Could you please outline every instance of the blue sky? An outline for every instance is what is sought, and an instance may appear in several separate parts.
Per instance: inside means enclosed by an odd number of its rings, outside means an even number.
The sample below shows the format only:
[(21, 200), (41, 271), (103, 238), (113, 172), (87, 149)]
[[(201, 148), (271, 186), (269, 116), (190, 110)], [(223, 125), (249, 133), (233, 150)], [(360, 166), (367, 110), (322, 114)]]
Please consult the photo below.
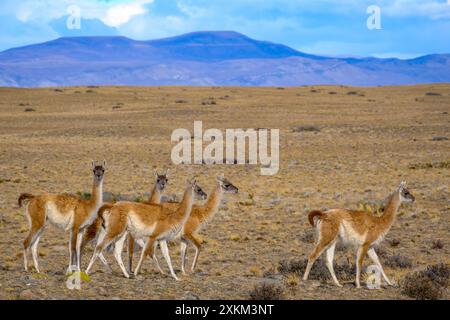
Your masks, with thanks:
[[(247, 0), (77, 0), (1, 0), (0, 5), (0, 50), (54, 39), (63, 36), (112, 35), (122, 35), (135, 39), (145, 40), (177, 35), (193, 31), (206, 30), (235, 30), (256, 39), (282, 43), (304, 52), (336, 56), (368, 56), (408, 58), (431, 53), (450, 53), (450, 0)], [(368, 30), (366, 23), (369, 16), (366, 9), (371, 5), (378, 5), (381, 10), (381, 30)], [(75, 5), (81, 10), (81, 29), (69, 30), (66, 25), (68, 9), (71, 5)]]

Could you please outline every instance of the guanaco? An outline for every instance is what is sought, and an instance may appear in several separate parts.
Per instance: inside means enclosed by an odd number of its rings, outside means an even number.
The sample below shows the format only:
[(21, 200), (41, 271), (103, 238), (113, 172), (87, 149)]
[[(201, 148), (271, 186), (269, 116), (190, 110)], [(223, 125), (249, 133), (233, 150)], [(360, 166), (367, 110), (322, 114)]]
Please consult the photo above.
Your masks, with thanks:
[(392, 285), (384, 271), (374, 248), (382, 241), (394, 223), (398, 210), (402, 202), (414, 202), (416, 198), (407, 190), (405, 182), (402, 182), (396, 191), (391, 194), (389, 198), (383, 214), (379, 217), (364, 211), (354, 211), (343, 209), (334, 209), (323, 212), (319, 211), (311, 211), (308, 216), (309, 221), (312, 226), (315, 226), (318, 232), (318, 241), (316, 246), (309, 257), (303, 280), (307, 280), (311, 269), (317, 258), (326, 250), (326, 264), (334, 282), (337, 286), (342, 287), (335, 274), (333, 266), (334, 251), (338, 237), (345, 243), (351, 244), (357, 247), (356, 268), (356, 287), (360, 289), (360, 277), (362, 265), (367, 254), (379, 269), (384, 279), (388, 285)]
[(197, 184), (196, 180), (188, 181), (183, 199), (175, 211), (171, 207), (164, 204), (150, 204), (127, 202), (119, 202), (113, 205), (111, 209), (100, 208), (98, 213), (104, 221), (105, 231), (100, 234), (93, 256), (85, 273), (89, 273), (96, 259), (105, 247), (111, 243), (115, 243), (114, 255), (125, 277), (129, 278), (129, 275), (123, 263), (121, 255), (124, 242), (128, 233), (132, 235), (134, 239), (147, 238), (147, 239), (138, 264), (134, 272), (134, 276), (138, 274), (145, 257), (152, 254), (156, 243), (159, 242), (165, 259), (169, 267), (172, 276), (175, 280), (179, 280), (173, 270), (166, 241), (173, 239), (180, 233), (190, 214), (194, 200), (194, 196), (200, 199), (206, 199), (206, 194)]
[(23, 243), (24, 251), (24, 262), (25, 270), (28, 271), (28, 264), (27, 257), (30, 246), (35, 270), (40, 273), (38, 257), (38, 244), (45, 227), (48, 221), (60, 228), (70, 232), (69, 249), (69, 266), (67, 270), (68, 273), (76, 270), (80, 270), (80, 252), (83, 233), (87, 227), (89, 227), (96, 218), (98, 209), (101, 207), (103, 200), (103, 180), (106, 167), (106, 160), (101, 166), (92, 161), (93, 181), (92, 194), (90, 200), (85, 200), (73, 195), (65, 194), (45, 194), (37, 196), (26, 193), (21, 194), (18, 200), (19, 208), (26, 203), (25, 214), (29, 222), (30, 231)]
[[(186, 274), (185, 270), (186, 252), (189, 243), (195, 247), (195, 255), (192, 264), (191, 271), (194, 271), (197, 263), (201, 247), (201, 242), (195, 235), (202, 227), (212, 220), (212, 219), (217, 212), (223, 197), (223, 193), (238, 193), (238, 188), (226, 179), (225, 179), (223, 174), (216, 178), (217, 183), (214, 189), (210, 195), (206, 203), (202, 205), (196, 204), (193, 205), (191, 213), (181, 233), (181, 269), (183, 274)], [(131, 270), (133, 253), (132, 249), (130, 246), (129, 255), (129, 270)], [(161, 268), (157, 259), (153, 251), (153, 257), (161, 273), (164, 273)], [(137, 242), (142, 248), (144, 245), (143, 240)], [(177, 203), (169, 203), (173, 205)]]
[[(159, 174), (156, 168), (153, 172), (156, 180), (153, 188), (151, 192), (147, 201), (144, 201), (144, 203), (149, 203), (160, 204), (162, 195), (165, 188), (168, 182), (169, 174), (168, 168), (163, 174)], [(103, 220), (98, 215), (95, 220), (87, 229), (84, 235), (81, 250), (82, 254), (84, 251), (84, 247), (99, 235), (102, 225)], [(108, 272), (112, 271), (106, 259), (104, 258), (103, 253), (100, 253), (99, 257), (105, 267), (107, 268)], [(134, 240), (130, 234), (129, 239), (129, 246), (132, 251), (134, 247)], [(108, 206), (109, 204), (109, 209), (113, 207), (113, 203), (105, 203), (104, 206)], [(160, 268), (159, 263), (158, 264), (158, 268)]]

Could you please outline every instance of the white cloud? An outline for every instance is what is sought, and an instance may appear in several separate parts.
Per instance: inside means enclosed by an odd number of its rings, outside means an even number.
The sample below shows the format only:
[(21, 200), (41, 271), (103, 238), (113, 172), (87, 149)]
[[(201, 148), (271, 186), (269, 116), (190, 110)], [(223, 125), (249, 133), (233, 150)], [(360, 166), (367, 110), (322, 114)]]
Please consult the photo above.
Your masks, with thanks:
[(424, 17), (428, 17), (432, 19), (443, 19), (450, 18), (450, 0), (435, 1), (423, 0), (396, 0), (394, 1), (389, 1), (386, 5), (382, 6), (382, 11), (388, 15), (393, 16), (402, 17), (413, 16)]
[(123, 24), (128, 22), (132, 18), (137, 15), (146, 14), (148, 11), (145, 7), (145, 5), (153, 2), (153, 0), (142, 0), (140, 1), (136, 1), (132, 3), (115, 5), (107, 9), (106, 14), (101, 20), (107, 25), (113, 27), (117, 27)]

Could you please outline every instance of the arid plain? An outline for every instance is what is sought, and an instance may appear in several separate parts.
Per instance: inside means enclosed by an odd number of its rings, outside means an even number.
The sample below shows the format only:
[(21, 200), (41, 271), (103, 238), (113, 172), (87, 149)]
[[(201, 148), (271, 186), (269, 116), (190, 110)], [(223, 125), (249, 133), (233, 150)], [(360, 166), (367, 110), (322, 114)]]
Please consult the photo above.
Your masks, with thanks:
[[(276, 294), (283, 299), (409, 299), (403, 292), (402, 282), (407, 274), (433, 264), (450, 262), (450, 211), (449, 192), (450, 170), (450, 85), (422, 85), (424, 86), (364, 88), (325, 86), (287, 88), (105, 87), (84, 87), (29, 89), (0, 88), (0, 299), (249, 299), (255, 286), (264, 283), (277, 286)], [(51, 226), (46, 227), (39, 250), (42, 275), (23, 270), (22, 242), (28, 232), (28, 223), (17, 203), (18, 194), (25, 192), (83, 193), (91, 190), (91, 159), (108, 161), (103, 191), (139, 199), (152, 189), (154, 168), (169, 168), (172, 174), (165, 194), (181, 196), (186, 178), (197, 176), (202, 187), (210, 194), (215, 176), (222, 173), (239, 188), (239, 195), (229, 195), (214, 219), (200, 232), (203, 244), (197, 271), (176, 282), (169, 276), (160, 275), (152, 261), (147, 259), (140, 277), (125, 280), (111, 252), (105, 255), (113, 268), (113, 274), (108, 274), (98, 262), (89, 278), (83, 281), (81, 290), (67, 290), (65, 272), (68, 261), (68, 234)], [(355, 289), (352, 276), (343, 279), (355, 259), (355, 249), (338, 248), (335, 261), (343, 271), (336, 273), (344, 283), (344, 288), (336, 288), (330, 280), (313, 273), (308, 282), (301, 281), (301, 270), (295, 269), (313, 248), (314, 233), (307, 221), (308, 210), (341, 207), (375, 209), (405, 179), (416, 198), (415, 204), (402, 205), (396, 222), (379, 249), (381, 261), (387, 273), (398, 285), (377, 290)], [(170, 156), (173, 145), (169, 138), (175, 128), (193, 129), (194, 120), (202, 120), (204, 128), (280, 128), (280, 172), (272, 176), (260, 176), (260, 166), (238, 165), (172, 165)], [(179, 244), (169, 246), (176, 271), (180, 275)], [(93, 249), (90, 244), (81, 261), (85, 269)], [(167, 266), (158, 251), (162, 267), (167, 270)], [(190, 247), (187, 257), (192, 258), (194, 250)], [(448, 298), (448, 288), (443, 297)]]

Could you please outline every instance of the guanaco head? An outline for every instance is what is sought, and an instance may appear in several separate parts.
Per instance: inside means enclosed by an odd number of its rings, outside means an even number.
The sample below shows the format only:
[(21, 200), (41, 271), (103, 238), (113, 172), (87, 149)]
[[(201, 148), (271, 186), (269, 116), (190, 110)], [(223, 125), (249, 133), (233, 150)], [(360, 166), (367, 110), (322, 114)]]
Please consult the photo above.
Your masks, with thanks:
[(222, 190), (226, 193), (230, 193), (237, 194), (238, 192), (238, 188), (235, 186), (228, 180), (224, 177), (224, 174), (221, 175), (217, 177), (217, 181), (219, 184)]
[(207, 197), (207, 195), (197, 183), (196, 179), (195, 178), (191, 180), (187, 180), (187, 184), (192, 188), (195, 198), (201, 200), (205, 200)]
[(95, 161), (92, 161), (92, 167), (94, 178), (94, 180), (98, 183), (102, 181), (106, 168), (106, 162), (104, 159), (103, 162), (101, 165), (97, 165)]
[(415, 201), (415, 197), (410, 193), (406, 186), (406, 182), (402, 181), (400, 185), (398, 190), (399, 192), (400, 198), (402, 202), (413, 202)]
[(163, 192), (168, 182), (168, 176), (169, 178), (168, 169), (162, 174), (159, 174), (155, 168), (154, 173), (156, 180), (156, 189), (157, 187), (158, 191)]

